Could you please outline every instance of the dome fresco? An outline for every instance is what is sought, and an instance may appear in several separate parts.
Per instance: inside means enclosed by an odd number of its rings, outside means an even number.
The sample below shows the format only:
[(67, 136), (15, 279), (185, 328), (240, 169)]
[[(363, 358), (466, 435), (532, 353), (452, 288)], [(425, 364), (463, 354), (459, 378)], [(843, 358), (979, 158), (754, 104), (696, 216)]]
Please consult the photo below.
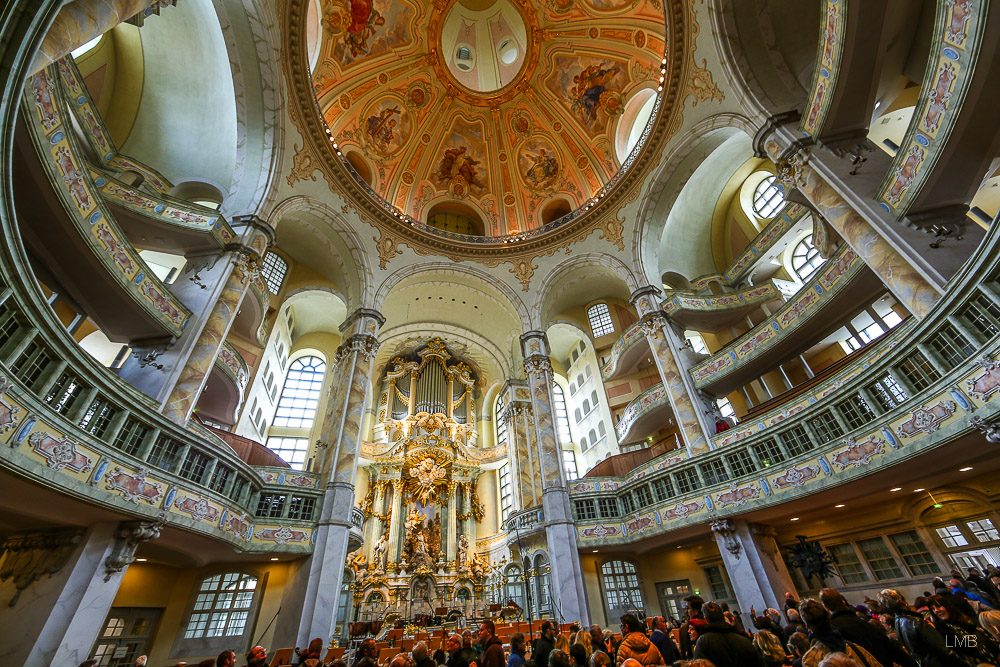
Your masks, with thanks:
[(556, 0), (543, 5), (521, 0), (470, 0), (430, 3), (413, 0), (326, 0), (315, 15), (321, 34), (318, 57), (312, 76), (316, 97), (336, 147), (360, 174), (359, 163), (369, 167), (366, 180), (373, 191), (401, 213), (434, 226), (427, 213), (443, 202), (459, 203), (487, 237), (524, 233), (552, 222), (553, 212), (583, 208), (622, 168), (616, 145), (631, 132), (635, 115), (624, 113), (632, 97), (660, 86), (666, 29), (662, 4), (643, 1), (598, 0), (587, 2)]

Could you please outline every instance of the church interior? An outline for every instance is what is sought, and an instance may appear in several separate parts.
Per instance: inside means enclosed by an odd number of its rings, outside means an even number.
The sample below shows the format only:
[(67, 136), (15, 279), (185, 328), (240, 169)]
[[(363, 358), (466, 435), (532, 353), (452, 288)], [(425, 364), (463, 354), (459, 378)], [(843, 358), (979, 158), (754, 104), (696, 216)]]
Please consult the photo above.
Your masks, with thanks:
[(888, 587), (912, 599), (949, 572), (1000, 566), (1000, 233), (991, 226), (1000, 210), (1000, 89), (1000, 5), (969, 0), (23, 0), (1, 11), (0, 183), (0, 617), (9, 665), (171, 665), (264, 646), (284, 664), (315, 637), (337, 658), (367, 637), (415, 638), (493, 618), (506, 629), (551, 622), (616, 629), (625, 612), (683, 620), (685, 597), (695, 594), (746, 615), (833, 587), (859, 603)]

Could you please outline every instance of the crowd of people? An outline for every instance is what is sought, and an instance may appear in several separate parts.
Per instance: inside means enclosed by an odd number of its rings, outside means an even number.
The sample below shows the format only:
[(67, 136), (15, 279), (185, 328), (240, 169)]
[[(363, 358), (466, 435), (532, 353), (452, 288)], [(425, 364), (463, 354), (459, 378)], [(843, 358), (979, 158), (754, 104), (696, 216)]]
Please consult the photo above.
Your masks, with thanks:
[[(656, 617), (645, 622), (630, 612), (621, 617), (620, 634), (594, 625), (588, 629), (573, 625), (565, 633), (552, 621), (542, 621), (537, 637), (527, 639), (523, 633), (512, 634), (506, 647), (491, 620), (483, 621), (476, 635), (470, 630), (447, 637), (442, 648), (431, 653), (426, 642), (417, 642), (409, 652), (397, 652), (388, 663), (388, 667), (655, 667), (671, 665), (697, 667), (997, 667), (1000, 654), (1000, 569), (984, 572), (971, 568), (966, 576), (954, 569), (948, 581), (935, 577), (929, 590), (909, 603), (897, 590), (884, 589), (875, 600), (865, 597), (862, 604), (852, 605), (840, 591), (824, 587), (816, 598), (797, 599), (788, 592), (783, 610), (767, 609), (759, 615), (751, 606), (748, 625), (741, 614), (731, 612), (725, 602), (705, 601), (695, 594), (685, 598), (684, 620)], [(259, 646), (252, 648), (242, 663), (231, 649), (198, 667), (263, 667), (269, 664), (266, 650)], [(334, 661), (328, 667), (378, 667), (379, 652), (375, 640), (366, 638), (348, 658)], [(322, 639), (316, 638), (303, 650), (296, 648), (292, 664), (321, 667)], [(145, 666), (145, 655), (136, 661), (136, 667)]]

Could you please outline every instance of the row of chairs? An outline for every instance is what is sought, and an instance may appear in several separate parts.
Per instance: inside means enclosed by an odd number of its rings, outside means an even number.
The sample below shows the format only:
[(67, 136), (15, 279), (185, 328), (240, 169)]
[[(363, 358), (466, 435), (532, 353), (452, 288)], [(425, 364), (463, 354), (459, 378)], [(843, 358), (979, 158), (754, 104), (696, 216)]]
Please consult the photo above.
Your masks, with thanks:
[[(274, 651), (271, 657), (270, 667), (285, 667), (291, 665), (294, 655), (294, 648), (282, 648)], [(346, 647), (329, 648), (322, 661), (328, 664), (344, 657), (346, 651)]]

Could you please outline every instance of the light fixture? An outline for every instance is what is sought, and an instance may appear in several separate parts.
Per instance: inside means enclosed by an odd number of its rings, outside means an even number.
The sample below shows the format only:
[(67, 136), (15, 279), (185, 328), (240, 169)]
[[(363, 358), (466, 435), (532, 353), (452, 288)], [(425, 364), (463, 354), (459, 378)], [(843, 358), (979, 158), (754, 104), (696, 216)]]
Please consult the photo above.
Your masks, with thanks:
[(790, 521), (797, 521), (801, 519), (798, 517), (794, 517), (790, 519), (792, 520)]
[(845, 504), (839, 504), (835, 505), (835, 508), (842, 508), (846, 506)]
[(280, 559), (276, 557), (273, 557), (269, 560), (273, 561), (277, 561)]
[(139, 562), (147, 562), (147, 559), (145, 558), (137, 558), (136, 561)]
[(915, 491), (913, 492), (922, 492), (926, 490), (925, 488), (918, 488), (913, 490)]
[(973, 470), (973, 467), (971, 466), (967, 466), (962, 468), (958, 471), (962, 472), (965, 472)]
[(895, 487), (891, 489), (890, 488), (890, 492), (897, 492), (902, 490), (901, 487)]
[(599, 550), (596, 549), (591, 552), (593, 553), (598, 553)]

